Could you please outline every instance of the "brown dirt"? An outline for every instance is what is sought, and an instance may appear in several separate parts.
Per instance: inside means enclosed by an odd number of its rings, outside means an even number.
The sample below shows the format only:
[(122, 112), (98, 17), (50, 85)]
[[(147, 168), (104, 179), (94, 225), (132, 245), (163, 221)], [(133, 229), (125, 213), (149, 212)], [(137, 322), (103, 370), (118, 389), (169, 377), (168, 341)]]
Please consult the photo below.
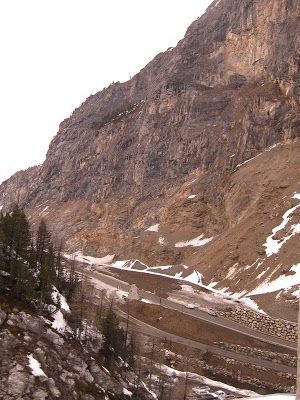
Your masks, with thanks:
[(182, 282), (175, 279), (170, 278), (159, 275), (149, 274), (138, 272), (126, 270), (116, 269), (113, 268), (109, 270), (115, 276), (122, 280), (131, 284), (136, 284), (138, 288), (149, 292), (154, 293), (160, 297), (167, 298), (169, 293), (175, 290), (180, 290)]
[[(262, 394), (273, 393), (278, 382), (283, 387), (289, 387), (296, 384), (294, 378), (277, 372), (259, 368), (250, 364), (245, 364), (207, 352), (191, 348), (171, 341), (148, 337), (142, 347), (142, 354), (149, 360), (151, 356), (151, 349), (154, 342), (155, 349), (154, 362), (167, 365), (181, 371), (186, 371), (188, 359), (188, 371), (217, 381), (223, 382), (234, 387), (251, 390)], [(259, 349), (278, 352), (283, 350), (264, 343), (224, 329), (216, 329), (211, 324), (199, 321), (193, 318), (175, 311), (164, 309), (159, 306), (132, 300), (130, 304), (130, 314), (143, 321), (163, 330), (194, 340), (198, 340), (204, 343), (212, 344), (219, 341), (238, 344)], [(172, 400), (181, 400), (183, 397), (185, 378), (180, 378), (175, 386), (169, 387)], [(189, 398), (194, 399), (192, 388), (204, 382), (189, 378), (188, 385)], [(166, 357), (164, 348), (176, 355), (170, 358)], [(149, 367), (149, 362), (142, 367), (143, 374)], [(153, 373), (160, 375), (161, 371), (154, 369)], [(123, 305), (122, 309), (127, 311), (127, 306)], [(161, 321), (157, 321), (158, 316), (162, 316)], [(212, 391), (220, 388), (216, 386)]]
[[(296, 355), (296, 352), (281, 349), (278, 347), (238, 333), (224, 328), (220, 328), (216, 329), (215, 325), (202, 321), (182, 313), (164, 308), (158, 305), (143, 303), (139, 301), (131, 301), (129, 311), (130, 315), (159, 329), (185, 338), (203, 343), (212, 345), (216, 342), (224, 342), (264, 350), (292, 354)], [(119, 306), (125, 312), (127, 312), (127, 305)], [(161, 318), (159, 322), (157, 318)]]

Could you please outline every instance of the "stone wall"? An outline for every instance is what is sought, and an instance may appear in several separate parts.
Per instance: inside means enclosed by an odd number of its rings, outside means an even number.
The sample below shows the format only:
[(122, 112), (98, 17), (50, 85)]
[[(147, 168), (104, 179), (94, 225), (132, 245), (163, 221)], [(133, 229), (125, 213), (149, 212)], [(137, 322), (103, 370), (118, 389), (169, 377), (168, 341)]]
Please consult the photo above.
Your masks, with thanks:
[(222, 342), (214, 343), (224, 349), (238, 353), (256, 357), (274, 362), (280, 364), (282, 364), (296, 368), (297, 364), (297, 356), (293, 356), (289, 354), (276, 353), (248, 347), (245, 347), (238, 345)]
[(248, 327), (254, 330), (286, 340), (297, 342), (297, 323), (284, 320), (280, 319), (274, 319), (268, 316), (258, 312), (251, 310), (238, 307), (236, 309), (231, 311), (219, 312), (218, 314), (233, 321)]
[[(276, 375), (278, 379), (277, 383), (270, 383), (269, 381), (262, 378), (258, 379), (258, 377), (250, 376), (250, 372), (255, 370), (263, 375), (264, 373), (268, 372), (267, 368), (250, 364), (245, 363), (243, 364), (234, 360), (228, 358), (220, 357), (220, 361), (223, 358), (227, 365), (233, 364), (239, 369), (234, 373), (227, 368), (220, 366), (215, 366), (206, 365), (204, 368), (205, 370), (210, 372), (213, 377), (216, 376), (216, 377), (221, 376), (231, 378), (245, 385), (253, 385), (256, 389), (261, 388), (259, 389), (267, 390), (272, 392), (289, 393), (295, 393), (296, 389), (296, 376), (294, 375), (282, 372), (278, 372)], [(282, 380), (286, 380), (286, 384), (282, 384)]]

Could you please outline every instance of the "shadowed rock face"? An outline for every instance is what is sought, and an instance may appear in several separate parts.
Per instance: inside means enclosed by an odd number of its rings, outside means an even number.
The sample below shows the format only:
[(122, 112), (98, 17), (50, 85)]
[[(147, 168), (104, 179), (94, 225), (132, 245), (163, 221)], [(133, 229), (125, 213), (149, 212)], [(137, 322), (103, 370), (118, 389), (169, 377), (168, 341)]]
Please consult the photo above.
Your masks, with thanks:
[[(221, 259), (213, 261), (209, 275), (213, 275), (228, 255), (231, 229), (238, 224), (242, 224), (251, 213), (258, 215), (258, 205), (271, 191), (284, 166), (281, 159), (265, 173), (263, 166), (257, 163), (255, 173), (264, 175), (263, 183), (256, 187), (255, 178), (247, 185), (242, 182), (233, 182), (237, 166), (276, 144), (297, 141), (300, 131), (299, 103), (300, 37), (300, 6), (297, 0), (215, 0), (202, 17), (193, 22), (176, 48), (160, 53), (142, 70), (128, 82), (114, 84), (89, 98), (64, 121), (50, 144), (45, 163), (31, 170), (16, 174), (0, 186), (0, 197), (4, 212), (17, 200), (24, 208), (34, 224), (43, 216), (55, 232), (64, 238), (70, 251), (81, 249), (85, 253), (101, 256), (109, 253), (124, 257), (135, 256), (152, 263), (181, 262), (187, 260), (199, 266), (199, 253), (191, 260), (190, 251), (173, 247), (176, 240), (194, 237), (199, 235), (227, 237), (220, 248)], [(143, 231), (150, 226), (159, 222), (167, 240), (161, 246)], [(214, 249), (216, 244), (212, 240), (204, 249)], [(287, 196), (292, 186), (290, 182), (283, 190)], [(250, 256), (243, 263), (250, 262), (255, 255)], [(239, 190), (233, 194), (233, 184)], [(196, 193), (196, 198), (187, 199)]]

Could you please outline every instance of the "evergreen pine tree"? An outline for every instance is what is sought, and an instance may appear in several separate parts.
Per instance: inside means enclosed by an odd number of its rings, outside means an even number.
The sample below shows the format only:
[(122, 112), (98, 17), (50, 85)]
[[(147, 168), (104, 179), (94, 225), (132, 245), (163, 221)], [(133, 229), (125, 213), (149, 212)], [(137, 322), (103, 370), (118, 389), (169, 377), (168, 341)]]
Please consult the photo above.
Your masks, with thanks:
[(38, 227), (37, 233), (36, 236), (36, 251), (37, 265), (39, 269), (44, 260), (48, 252), (48, 250), (51, 244), (51, 234), (48, 230), (47, 226), (44, 220), (42, 219)]
[(55, 250), (55, 265), (56, 277), (56, 281), (55, 285), (59, 292), (60, 291), (64, 289), (65, 289), (65, 277), (63, 265), (63, 246), (62, 241), (57, 248)]
[(53, 246), (51, 240), (51, 234), (44, 220), (42, 220), (39, 225), (36, 236), (36, 263), (38, 274), (39, 289), (42, 302), (51, 303), (52, 301), (51, 295), (52, 291), (52, 286), (55, 285), (56, 278), (55, 267), (55, 256)]
[(71, 262), (70, 268), (64, 279), (65, 293), (66, 298), (68, 302), (73, 300), (76, 290), (79, 285), (79, 278), (76, 272), (76, 263), (74, 258)]
[(125, 333), (123, 329), (119, 326), (119, 322), (116, 314), (113, 310), (113, 302), (111, 302), (105, 318), (104, 317), (102, 328), (102, 333), (104, 338), (104, 342), (102, 347), (101, 352), (109, 363), (113, 360), (119, 357), (126, 357), (125, 337)]
[(24, 211), (22, 210), (16, 205), (11, 213), (7, 213), (4, 217), (1, 212), (0, 219), (0, 268), (8, 272), (9, 280), (5, 274), (5, 283), (15, 297), (23, 301), (30, 303), (31, 299), (35, 297), (35, 278), (29, 267), (29, 263), (31, 252), (30, 244), (31, 238), (31, 234), (29, 224)]
[(24, 263), (28, 262), (28, 258), (30, 253), (30, 242), (31, 236), (29, 224), (25, 214), (23, 210), (22, 210), (16, 205), (11, 213), (7, 213), (4, 217), (1, 218), (2, 234), (3, 238), (2, 247), (3, 257), (5, 261), (7, 271), (10, 272), (11, 268), (16, 266), (16, 261), (21, 259)]
[(0, 213), (0, 269), (1, 271), (4, 267), (5, 266), (4, 261), (4, 226), (3, 228), (4, 221), (4, 217), (2, 211)]
[(29, 223), (23, 210), (20, 210), (18, 206), (15, 206), (13, 210), (12, 215), (14, 231), (14, 244), (15, 258), (17, 259), (21, 258), (26, 263), (28, 262), (29, 250), (30, 252), (31, 235)]

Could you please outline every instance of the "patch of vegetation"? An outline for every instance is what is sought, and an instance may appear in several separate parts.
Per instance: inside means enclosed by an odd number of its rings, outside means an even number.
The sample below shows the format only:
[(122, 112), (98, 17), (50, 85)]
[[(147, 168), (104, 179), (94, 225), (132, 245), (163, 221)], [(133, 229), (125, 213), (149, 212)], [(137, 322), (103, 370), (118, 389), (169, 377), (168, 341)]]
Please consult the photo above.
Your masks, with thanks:
[(13, 312), (14, 309), (17, 309), (19, 311), (23, 311), (28, 314), (33, 314), (33, 311), (31, 306), (26, 306), (26, 304), (22, 303), (19, 301), (14, 297), (14, 293), (12, 293), (8, 291), (4, 293), (0, 293), (0, 306), (1, 310), (2, 310), (8, 314)]
[(36, 310), (42, 303), (52, 304), (55, 302), (52, 298), (53, 286), (67, 297), (67, 301), (71, 299), (78, 282), (77, 276), (73, 267), (67, 274), (64, 269), (62, 254), (62, 243), (55, 247), (52, 242), (51, 235), (44, 220), (41, 220), (35, 236), (31, 231), (29, 223), (23, 210), (16, 205), (11, 211), (5, 214), (0, 212), (0, 287), (1, 303), (6, 303), (9, 298), (10, 309), (13, 308), (13, 303), (18, 302), (18, 309), (20, 304), (27, 309)]
[(104, 400), (105, 398), (105, 393), (100, 389), (95, 386), (95, 384), (91, 383), (86, 383), (80, 380), (76, 379), (75, 382), (75, 390), (77, 393), (81, 393), (80, 392), (85, 394), (92, 395), (93, 396), (95, 400)]
[(127, 116), (132, 113), (136, 109), (139, 104), (139, 103), (130, 104), (130, 102), (127, 107), (123, 108), (118, 108), (107, 114), (99, 121), (96, 121), (92, 122), (91, 127), (92, 129), (99, 130), (106, 125), (112, 122), (118, 121), (119, 120)]
[(6, 323), (5, 323), (0, 327), (3, 329), (7, 329), (14, 337), (19, 338), (22, 334), (23, 336), (24, 332), (23, 329), (19, 327), (14, 325), (10, 325)]

